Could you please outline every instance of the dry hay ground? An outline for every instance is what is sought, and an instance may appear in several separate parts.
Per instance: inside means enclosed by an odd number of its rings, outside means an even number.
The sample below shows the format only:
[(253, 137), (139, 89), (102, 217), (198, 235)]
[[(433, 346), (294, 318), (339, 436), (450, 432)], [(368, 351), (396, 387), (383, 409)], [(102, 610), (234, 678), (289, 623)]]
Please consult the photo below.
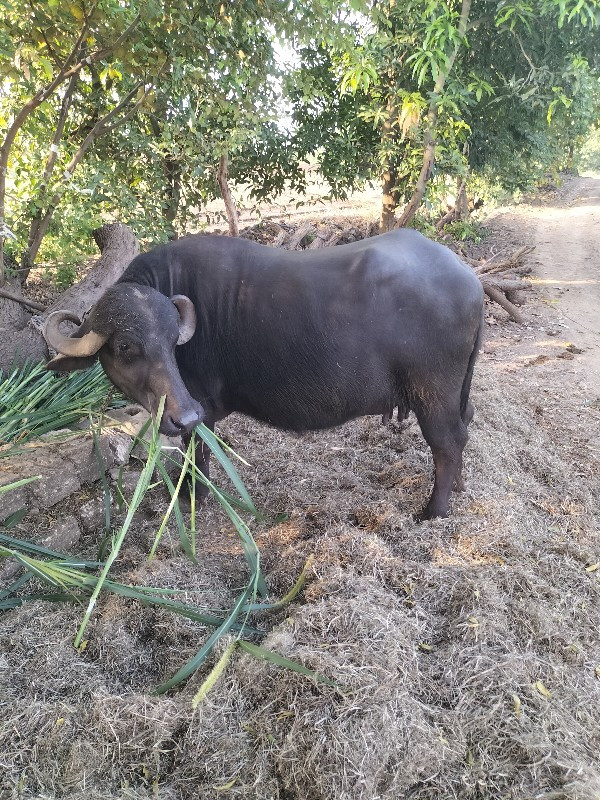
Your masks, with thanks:
[[(291, 511), (290, 519), (275, 526), (254, 525), (273, 594), (287, 592), (310, 553), (316, 558), (304, 595), (283, 613), (261, 622), (271, 630), (264, 645), (335, 678), (345, 688), (341, 693), (240, 654), (195, 713), (190, 702), (208, 668), (171, 696), (155, 697), (150, 691), (197, 650), (205, 632), (193, 623), (113, 596), (103, 601), (82, 654), (71, 647), (82, 609), (36, 603), (0, 617), (0, 798), (182, 798), (251, 798), (289, 800), (381, 800), (449, 798), (572, 798), (596, 800), (600, 797), (600, 636), (600, 542), (597, 512), (598, 473), (585, 437), (598, 412), (576, 399), (566, 404), (555, 393), (551, 377), (532, 388), (522, 373), (501, 373), (491, 361), (479, 366), (473, 394), (477, 409), (466, 456), (467, 493), (455, 497), (453, 518), (417, 525), (410, 515), (424, 503), (430, 488), (432, 459), (414, 421), (383, 427), (377, 418), (360, 419), (337, 430), (296, 439), (242, 418), (230, 418), (220, 429), (255, 466), (242, 474), (258, 504), (272, 512)], [(120, 577), (141, 583), (190, 589), (189, 599), (210, 607), (227, 607), (247, 575), (231, 526), (212, 503), (205, 512), (199, 570), (164, 545), (156, 562), (143, 563), (163, 498), (156, 495), (146, 505), (122, 559)], [(92, 534), (81, 548), (93, 554), (97, 543)]]

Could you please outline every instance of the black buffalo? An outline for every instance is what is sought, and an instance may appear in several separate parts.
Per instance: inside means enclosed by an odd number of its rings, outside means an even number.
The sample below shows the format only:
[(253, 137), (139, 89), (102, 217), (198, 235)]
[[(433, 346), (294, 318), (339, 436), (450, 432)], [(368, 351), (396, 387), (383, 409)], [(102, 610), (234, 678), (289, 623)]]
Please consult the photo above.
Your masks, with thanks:
[[(423, 518), (447, 516), (451, 487), (462, 488), (462, 455), (473, 410), (468, 395), (482, 333), (483, 292), (478, 278), (450, 250), (412, 230), (400, 230), (351, 244), (305, 252), (289, 252), (236, 238), (198, 235), (160, 246), (135, 258), (121, 277), (94, 306), (82, 324), (66, 312), (56, 312), (46, 321), (46, 339), (59, 355), (48, 363), (48, 369), (64, 371), (87, 367), (97, 358), (116, 387), (154, 413), (163, 394), (167, 398), (160, 431), (188, 436), (200, 420), (211, 426), (232, 412), (240, 412), (278, 428), (299, 432), (334, 427), (361, 415), (382, 414), (386, 419), (397, 406), (402, 417), (413, 409), (435, 461), (435, 484)], [(65, 318), (80, 325), (71, 338), (61, 334), (58, 327)], [(208, 470), (208, 454), (199, 449), (200, 468)]]

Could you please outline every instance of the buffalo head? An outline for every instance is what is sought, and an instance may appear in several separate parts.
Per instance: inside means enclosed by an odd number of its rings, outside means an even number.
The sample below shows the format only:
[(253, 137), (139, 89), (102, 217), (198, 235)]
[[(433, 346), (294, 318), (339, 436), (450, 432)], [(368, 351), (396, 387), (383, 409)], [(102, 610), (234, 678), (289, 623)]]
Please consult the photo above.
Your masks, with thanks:
[[(175, 358), (175, 347), (187, 343), (193, 336), (196, 326), (196, 313), (192, 301), (186, 296), (178, 295), (168, 298), (152, 288), (124, 283), (114, 285), (101, 297), (82, 323), (70, 312), (58, 311), (49, 315), (44, 328), (44, 334), (49, 346), (59, 354), (46, 364), (47, 370), (68, 371), (89, 367), (98, 356), (105, 372), (114, 385), (153, 414), (157, 411), (161, 395), (167, 398), (159, 431), (171, 436), (190, 432), (205, 416), (200, 404), (191, 397), (181, 377)], [(64, 321), (75, 322), (79, 328), (68, 337), (59, 330)]]

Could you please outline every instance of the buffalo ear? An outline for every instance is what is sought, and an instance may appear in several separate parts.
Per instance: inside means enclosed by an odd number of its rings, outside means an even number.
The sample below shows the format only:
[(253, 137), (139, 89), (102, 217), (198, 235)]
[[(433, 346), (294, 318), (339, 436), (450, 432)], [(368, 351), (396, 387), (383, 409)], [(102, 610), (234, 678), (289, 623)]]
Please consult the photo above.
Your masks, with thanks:
[(193, 303), (186, 295), (176, 295), (170, 298), (177, 309), (179, 314), (179, 336), (177, 341), (177, 345), (183, 345), (192, 338), (196, 328), (196, 311)]
[(46, 363), (45, 367), (47, 370), (61, 372), (68, 372), (85, 369), (93, 365), (96, 360), (97, 355), (79, 357), (63, 355), (60, 354), (55, 357)]

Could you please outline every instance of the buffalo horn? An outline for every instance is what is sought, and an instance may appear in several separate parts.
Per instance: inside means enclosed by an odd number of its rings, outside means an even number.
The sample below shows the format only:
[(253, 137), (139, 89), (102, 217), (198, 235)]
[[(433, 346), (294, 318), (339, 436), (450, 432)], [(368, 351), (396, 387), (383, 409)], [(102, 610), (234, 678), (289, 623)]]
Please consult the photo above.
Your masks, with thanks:
[(194, 305), (190, 299), (184, 295), (174, 295), (171, 300), (178, 310), (180, 319), (179, 324), (179, 336), (177, 342), (178, 346), (184, 344), (192, 338), (196, 328), (196, 313)]
[(76, 315), (68, 311), (55, 311), (49, 315), (45, 322), (43, 332), (48, 345), (62, 355), (81, 357), (95, 355), (108, 338), (98, 334), (92, 330), (80, 337), (72, 337), (66, 336), (60, 332), (60, 326), (63, 321), (70, 321), (80, 325), (82, 324)]

